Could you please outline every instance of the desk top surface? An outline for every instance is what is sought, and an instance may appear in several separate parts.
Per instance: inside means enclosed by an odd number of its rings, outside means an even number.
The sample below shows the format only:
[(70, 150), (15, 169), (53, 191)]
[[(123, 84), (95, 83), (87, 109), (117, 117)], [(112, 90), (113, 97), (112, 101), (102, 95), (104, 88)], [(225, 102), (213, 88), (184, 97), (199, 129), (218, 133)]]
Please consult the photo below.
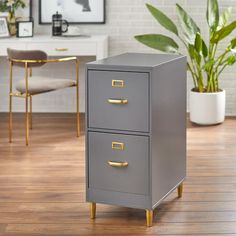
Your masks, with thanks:
[(88, 42), (101, 41), (105, 40), (109, 37), (106, 35), (92, 35), (85, 37), (86, 36), (72, 37), (54, 37), (50, 35), (35, 35), (34, 37), (26, 38), (18, 38), (14, 37), (8, 38), (4, 38), (0, 39), (0, 43), (5, 43), (16, 42), (18, 43), (23, 42), (54, 42), (59, 41), (57, 42), (80, 41), (84, 41)]

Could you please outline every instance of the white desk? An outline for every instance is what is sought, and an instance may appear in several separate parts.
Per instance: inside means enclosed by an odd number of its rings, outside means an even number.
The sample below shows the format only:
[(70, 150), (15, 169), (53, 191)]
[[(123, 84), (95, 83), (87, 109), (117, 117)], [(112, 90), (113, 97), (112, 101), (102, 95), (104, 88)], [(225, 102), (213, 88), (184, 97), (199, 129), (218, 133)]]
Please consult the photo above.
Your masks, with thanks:
[(64, 37), (55, 37), (43, 35), (36, 35), (32, 38), (12, 38), (0, 39), (0, 56), (7, 56), (7, 48), (10, 48), (24, 50), (42, 50), (46, 52), (50, 56), (96, 56), (96, 59), (102, 59), (108, 56), (108, 36), (104, 35), (93, 35), (89, 37), (70, 37), (72, 38)]

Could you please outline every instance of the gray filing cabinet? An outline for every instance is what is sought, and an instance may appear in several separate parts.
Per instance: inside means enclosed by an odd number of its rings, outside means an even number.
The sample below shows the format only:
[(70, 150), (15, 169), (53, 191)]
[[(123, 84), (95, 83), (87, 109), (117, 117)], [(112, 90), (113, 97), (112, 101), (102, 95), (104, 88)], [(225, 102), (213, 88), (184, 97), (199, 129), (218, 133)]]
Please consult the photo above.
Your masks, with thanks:
[(177, 188), (179, 197), (182, 195), (183, 181), (186, 175), (186, 56), (172, 55), (128, 53), (94, 62), (88, 63), (86, 67), (86, 194), (86, 200), (91, 203), (91, 218), (95, 218), (96, 208), (96, 203), (110, 204), (135, 208), (146, 209), (147, 226), (152, 226), (153, 211), (167, 195)]

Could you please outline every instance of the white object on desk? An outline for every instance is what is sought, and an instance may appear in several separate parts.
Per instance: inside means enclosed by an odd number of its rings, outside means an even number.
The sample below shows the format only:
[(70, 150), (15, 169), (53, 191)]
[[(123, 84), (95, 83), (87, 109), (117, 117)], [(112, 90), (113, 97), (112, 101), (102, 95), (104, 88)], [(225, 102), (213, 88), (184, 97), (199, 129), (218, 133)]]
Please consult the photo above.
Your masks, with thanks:
[(7, 56), (7, 48), (10, 48), (22, 50), (41, 50), (46, 52), (50, 56), (96, 56), (96, 59), (102, 59), (108, 56), (108, 35), (91, 35), (91, 37), (55, 37), (43, 35), (36, 35), (32, 38), (14, 38), (0, 39), (0, 56)]
[(71, 26), (71, 24), (68, 28), (68, 31), (65, 33), (63, 34), (73, 35), (77, 35), (81, 34), (80, 29), (80, 28), (76, 26)]

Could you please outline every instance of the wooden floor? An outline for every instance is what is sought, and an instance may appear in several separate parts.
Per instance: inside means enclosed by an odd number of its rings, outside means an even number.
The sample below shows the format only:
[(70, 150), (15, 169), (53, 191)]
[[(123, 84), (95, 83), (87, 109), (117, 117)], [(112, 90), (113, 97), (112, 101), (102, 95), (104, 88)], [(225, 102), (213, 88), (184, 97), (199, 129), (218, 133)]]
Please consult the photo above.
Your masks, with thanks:
[(0, 235), (19, 236), (38, 235), (42, 236), (47, 235), (67, 236), (74, 235), (201, 235), (236, 235), (236, 119), (227, 119), (223, 125), (207, 127), (188, 126), (188, 174), (182, 199), (176, 199), (177, 193), (173, 192), (155, 212), (153, 228), (145, 228), (145, 212), (141, 210), (110, 206), (98, 205), (97, 219), (94, 221), (89, 219), (88, 205), (85, 201), (84, 144), (84, 132), (82, 137), (76, 138), (74, 115), (60, 115), (34, 114), (34, 129), (30, 134), (30, 147), (25, 147), (23, 115), (14, 115), (14, 143), (9, 145), (7, 137), (7, 115), (1, 115), (0, 140)]

